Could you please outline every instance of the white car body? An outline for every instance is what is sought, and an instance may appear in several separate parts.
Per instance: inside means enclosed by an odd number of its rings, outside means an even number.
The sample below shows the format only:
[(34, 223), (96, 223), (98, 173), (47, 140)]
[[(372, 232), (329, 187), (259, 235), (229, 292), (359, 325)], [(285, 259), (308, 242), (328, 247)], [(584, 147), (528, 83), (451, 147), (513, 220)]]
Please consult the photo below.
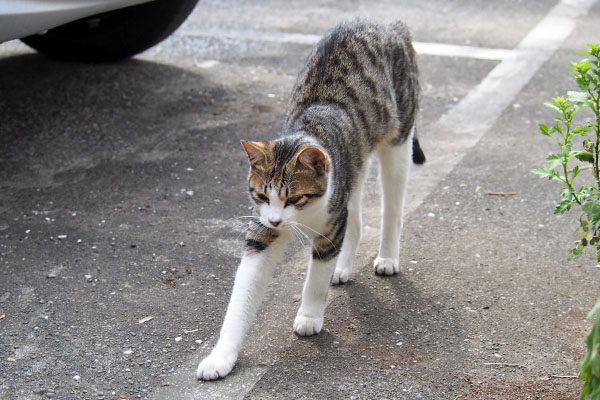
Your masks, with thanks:
[(38, 33), (42, 33), (47, 30), (82, 18), (125, 7), (148, 2), (153, 0), (0, 0), (0, 43), (10, 40), (26, 37)]

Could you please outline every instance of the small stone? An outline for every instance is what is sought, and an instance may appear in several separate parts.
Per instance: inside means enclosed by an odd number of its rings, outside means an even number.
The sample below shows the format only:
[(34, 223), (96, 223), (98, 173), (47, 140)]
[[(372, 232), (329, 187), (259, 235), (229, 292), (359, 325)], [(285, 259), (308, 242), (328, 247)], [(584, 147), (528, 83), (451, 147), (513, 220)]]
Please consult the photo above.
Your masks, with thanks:
[(126, 355), (130, 355), (134, 352), (131, 350), (126, 350), (122, 352), (124, 353), (122, 354)]
[(87, 282), (91, 282), (93, 281), (93, 277), (91, 275), (87, 274), (85, 275), (84, 276)]
[(71, 378), (74, 380), (78, 382), (79, 380), (80, 382), (81, 377), (79, 375), (75, 375)]
[(195, 340), (195, 342), (197, 345), (201, 345), (203, 342), (204, 341), (197, 339), (199, 340)]
[(68, 235), (64, 235), (65, 234), (61, 235), (57, 235), (57, 238), (60, 240), (66, 240), (68, 237)]
[(180, 342), (183, 338), (180, 336), (174, 338), (175, 342)]

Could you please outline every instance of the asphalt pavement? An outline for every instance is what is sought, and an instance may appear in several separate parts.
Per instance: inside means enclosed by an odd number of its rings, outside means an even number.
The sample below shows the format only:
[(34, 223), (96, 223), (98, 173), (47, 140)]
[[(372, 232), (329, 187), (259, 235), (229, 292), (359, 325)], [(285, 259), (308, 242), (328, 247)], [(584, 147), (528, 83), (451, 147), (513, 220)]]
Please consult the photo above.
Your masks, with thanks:
[[(577, 214), (552, 215), (560, 186), (530, 174), (553, 149), (553, 143), (537, 132), (538, 122), (551, 123), (553, 115), (542, 103), (576, 88), (567, 70), (571, 61), (578, 61), (587, 43), (599, 42), (600, 3), (590, 0), (535, 1), (303, 1), (202, 1), (188, 20), (171, 38), (131, 60), (112, 64), (89, 65), (48, 60), (16, 41), (0, 44), (0, 399), (575, 399), (582, 385), (576, 378), (590, 322), (584, 319), (599, 293), (600, 271), (592, 254), (567, 263), (566, 252), (576, 237)], [(309, 249), (296, 244), (280, 266), (231, 376), (213, 383), (195, 380), (196, 363), (210, 351), (220, 327), (244, 240), (243, 216), (250, 214), (246, 180), (247, 162), (239, 139), (264, 140), (275, 137), (281, 127), (291, 86), (314, 42), (342, 19), (364, 16), (383, 21), (401, 18), (413, 29), (423, 88), (417, 129), (428, 163), (412, 168), (402, 241), (401, 274), (391, 277), (377, 277), (371, 268), (378, 244), (379, 210), (377, 171), (371, 167), (365, 196), (363, 236), (352, 281), (331, 291), (322, 334), (302, 339), (293, 333), (292, 324), (299, 302)]]

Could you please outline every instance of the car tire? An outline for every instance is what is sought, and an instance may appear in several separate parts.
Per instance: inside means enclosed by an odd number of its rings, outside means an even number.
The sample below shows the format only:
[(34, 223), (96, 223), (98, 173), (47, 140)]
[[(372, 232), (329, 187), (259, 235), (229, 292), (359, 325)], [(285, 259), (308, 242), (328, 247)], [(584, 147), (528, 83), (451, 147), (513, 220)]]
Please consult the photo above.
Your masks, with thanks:
[(158, 0), (112, 11), (84, 18), (49, 30), (43, 34), (36, 34), (20, 40), (39, 52), (51, 58), (61, 60), (98, 63), (115, 61), (130, 57), (155, 45), (167, 37), (179, 27), (193, 10), (199, 0)]

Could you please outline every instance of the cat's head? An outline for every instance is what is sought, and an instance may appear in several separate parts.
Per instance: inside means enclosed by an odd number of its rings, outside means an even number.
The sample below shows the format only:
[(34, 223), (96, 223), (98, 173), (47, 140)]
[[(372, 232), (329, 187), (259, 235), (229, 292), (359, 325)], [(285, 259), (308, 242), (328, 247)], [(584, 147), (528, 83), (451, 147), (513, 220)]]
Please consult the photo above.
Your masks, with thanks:
[(263, 225), (275, 229), (285, 229), (297, 222), (301, 222), (306, 215), (316, 208), (321, 206), (328, 187), (328, 178), (331, 166), (330, 158), (322, 148), (315, 144), (292, 138), (286, 138), (278, 140), (261, 142), (241, 141), (247, 154), (250, 165), (250, 172), (248, 178), (250, 195)]

